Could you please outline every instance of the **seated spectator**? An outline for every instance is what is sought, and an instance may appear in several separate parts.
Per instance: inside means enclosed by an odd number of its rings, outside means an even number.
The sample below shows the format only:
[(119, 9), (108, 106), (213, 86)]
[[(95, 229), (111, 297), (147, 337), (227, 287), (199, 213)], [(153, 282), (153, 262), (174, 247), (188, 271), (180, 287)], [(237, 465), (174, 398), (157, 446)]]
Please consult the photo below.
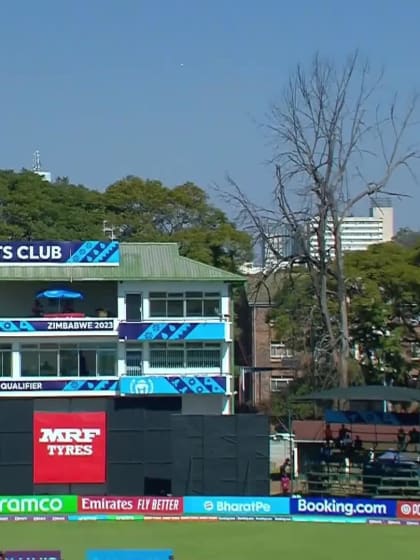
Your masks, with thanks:
[(331, 461), (332, 454), (332, 450), (330, 445), (326, 443), (321, 449), (321, 461), (323, 461), (327, 463)]
[(32, 313), (34, 317), (42, 317), (44, 313), (44, 310), (42, 305), (40, 301), (39, 300), (35, 300), (32, 309)]
[(331, 443), (333, 440), (333, 435), (330, 424), (326, 424), (325, 431), (325, 441), (327, 445), (330, 445), (330, 441)]
[(64, 304), (63, 311), (63, 313), (74, 313), (74, 308), (73, 304), (70, 300), (66, 300)]
[(375, 452), (373, 448), (370, 448), (368, 456), (369, 463), (373, 463), (375, 460)]
[(406, 440), (406, 433), (405, 433), (403, 428), (400, 428), (397, 434), (397, 441), (398, 451), (400, 452), (405, 451), (407, 443)]
[(355, 451), (361, 451), (363, 448), (363, 443), (359, 436), (357, 434), (354, 441), (354, 447)]
[(417, 451), (417, 447), (420, 442), (420, 433), (413, 427), (410, 431), (408, 435), (409, 437), (409, 441), (408, 443), (413, 445), (414, 447), (414, 451)]

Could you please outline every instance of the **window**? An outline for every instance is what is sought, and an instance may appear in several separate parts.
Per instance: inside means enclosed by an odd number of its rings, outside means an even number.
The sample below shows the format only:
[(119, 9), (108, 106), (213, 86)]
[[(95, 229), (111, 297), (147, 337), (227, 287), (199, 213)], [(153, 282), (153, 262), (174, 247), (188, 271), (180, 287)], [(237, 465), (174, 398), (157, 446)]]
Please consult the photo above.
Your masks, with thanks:
[(79, 377), (116, 376), (116, 346), (112, 345), (84, 344), (36, 344), (32, 345), (21, 345), (21, 375), (25, 377), (48, 376)]
[(143, 365), (142, 350), (136, 348), (126, 349), (126, 375), (133, 376), (142, 375), (143, 369)]
[(280, 392), (286, 388), (291, 381), (292, 383), (293, 379), (291, 378), (272, 378), (271, 381), (271, 392)]
[(280, 360), (285, 358), (289, 358), (293, 357), (294, 354), (292, 350), (287, 347), (284, 343), (276, 342), (271, 342), (270, 347), (270, 356), (271, 360)]
[(125, 298), (126, 306), (126, 321), (142, 321), (142, 295), (138, 293), (129, 293), (131, 294), (126, 294)]
[(150, 292), (149, 297), (150, 313), (150, 317), (216, 317), (220, 316), (221, 302), (220, 294), (216, 292), (200, 292), (190, 291), (192, 292), (180, 293)]
[(420, 345), (418, 342), (415, 342), (411, 343), (411, 355), (412, 359), (419, 359), (420, 357)]
[(6, 345), (0, 345), (0, 377), (10, 377), (12, 373), (11, 370), (12, 365), (11, 364), (11, 345), (4, 344)]
[(157, 369), (168, 369), (195, 368), (199, 369), (204, 368), (221, 368), (221, 349), (220, 344), (200, 343), (150, 343), (150, 367)]

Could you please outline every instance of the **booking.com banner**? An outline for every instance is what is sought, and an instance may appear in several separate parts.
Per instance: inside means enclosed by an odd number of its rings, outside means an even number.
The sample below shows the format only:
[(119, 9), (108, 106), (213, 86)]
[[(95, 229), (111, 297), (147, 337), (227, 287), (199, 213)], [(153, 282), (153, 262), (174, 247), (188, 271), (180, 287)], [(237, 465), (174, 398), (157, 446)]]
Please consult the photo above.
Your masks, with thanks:
[(318, 497), (308, 498), (299, 497), (290, 499), (290, 515), (341, 517), (359, 517), (372, 519), (373, 518), (395, 518), (397, 510), (397, 502), (392, 500), (378, 500), (335, 498), (322, 498)]

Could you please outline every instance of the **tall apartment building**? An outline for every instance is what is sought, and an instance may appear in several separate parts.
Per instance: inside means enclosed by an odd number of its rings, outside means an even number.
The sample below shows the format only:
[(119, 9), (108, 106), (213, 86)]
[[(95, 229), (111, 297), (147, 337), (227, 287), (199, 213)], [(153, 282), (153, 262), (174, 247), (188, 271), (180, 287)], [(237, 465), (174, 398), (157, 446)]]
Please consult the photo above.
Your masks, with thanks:
[[(382, 243), (391, 241), (394, 235), (394, 211), (390, 198), (376, 198), (372, 202), (368, 216), (362, 217), (348, 216), (344, 218), (341, 229), (341, 236), (343, 252), (366, 250), (370, 245)], [(296, 255), (297, 243), (284, 228), (279, 235), (270, 235), (269, 242), (264, 244), (263, 253), (263, 260), (266, 267), (281, 263), (278, 258), (279, 253), (286, 259), (292, 255)], [(334, 239), (333, 239), (332, 224), (326, 235), (326, 248), (330, 250), (331, 256), (333, 256)], [(316, 257), (318, 248), (317, 238), (313, 235), (309, 242), (312, 256)]]

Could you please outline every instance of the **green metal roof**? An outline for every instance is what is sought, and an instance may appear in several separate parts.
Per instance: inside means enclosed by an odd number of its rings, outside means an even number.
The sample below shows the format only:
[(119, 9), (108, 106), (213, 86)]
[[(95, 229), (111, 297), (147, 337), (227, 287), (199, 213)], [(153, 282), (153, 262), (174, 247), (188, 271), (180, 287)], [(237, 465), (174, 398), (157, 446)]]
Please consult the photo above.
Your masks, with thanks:
[(29, 266), (0, 266), (0, 281), (11, 281), (15, 280), (24, 281), (57, 281), (134, 280), (211, 281), (234, 282), (245, 282), (244, 277), (180, 256), (177, 243), (120, 243), (120, 266), (114, 266), (68, 266), (64, 265), (58, 266)]

